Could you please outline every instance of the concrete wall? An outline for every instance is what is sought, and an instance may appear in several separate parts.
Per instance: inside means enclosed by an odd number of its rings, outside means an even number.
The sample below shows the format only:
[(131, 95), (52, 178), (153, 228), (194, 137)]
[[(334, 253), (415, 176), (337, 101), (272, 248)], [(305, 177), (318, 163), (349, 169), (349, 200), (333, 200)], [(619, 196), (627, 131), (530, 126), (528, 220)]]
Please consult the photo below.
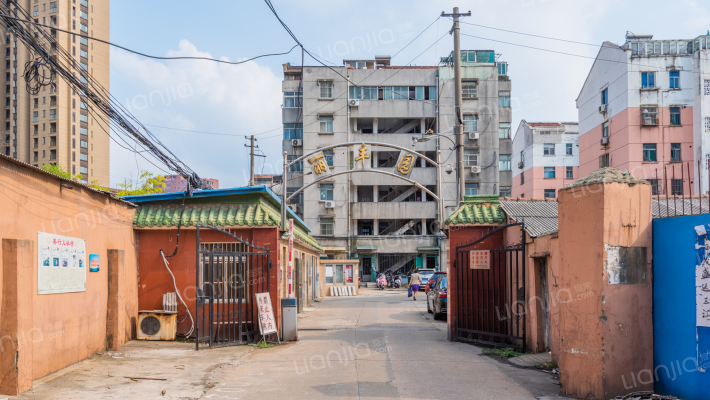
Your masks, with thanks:
[[(560, 338), (559, 363), (561, 374), (561, 394), (579, 398), (610, 399), (633, 391), (652, 390), (652, 384), (641, 385), (633, 390), (626, 390), (621, 377), (629, 372), (653, 367), (652, 295), (651, 188), (649, 184), (605, 183), (591, 183), (584, 186), (561, 189), (559, 200), (559, 244), (560, 260), (557, 278), (560, 289), (573, 294), (579, 288), (594, 294), (581, 299), (572, 298), (560, 304), (559, 322)], [(645, 254), (645, 265), (640, 259), (629, 259), (625, 269), (619, 256), (621, 249), (638, 248)], [(643, 280), (619, 284), (615, 274), (623, 269), (632, 276), (631, 272), (644, 273)]]
[[(132, 225), (134, 206), (29, 167), (0, 158), (0, 211), (1, 265), (0, 339), (0, 393), (14, 395), (30, 389), (34, 380), (102, 351), (118, 349), (135, 335), (138, 305), (137, 292), (137, 265), (135, 253), (135, 241)], [(99, 254), (100, 272), (87, 272), (85, 292), (38, 295), (38, 268), (37, 245), (38, 231), (79, 238), (85, 240), (87, 254)]]
[[(318, 272), (320, 280), (317, 287), (319, 297), (331, 297), (330, 290), (331, 287), (350, 287), (355, 291), (356, 295), (359, 294), (359, 288), (358, 279), (360, 275), (359, 260), (342, 260), (334, 259), (332, 260), (320, 260), (318, 263)], [(326, 283), (325, 278), (325, 269), (326, 265), (330, 266), (331, 265), (336, 266), (340, 265), (345, 266), (353, 266), (353, 282), (333, 283)]]

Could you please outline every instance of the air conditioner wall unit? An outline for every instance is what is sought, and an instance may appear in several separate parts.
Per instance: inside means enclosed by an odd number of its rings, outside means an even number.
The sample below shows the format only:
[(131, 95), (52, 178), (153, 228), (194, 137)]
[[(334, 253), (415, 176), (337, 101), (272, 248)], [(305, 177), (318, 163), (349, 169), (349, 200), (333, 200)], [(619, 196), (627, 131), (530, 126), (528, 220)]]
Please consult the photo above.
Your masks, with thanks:
[(302, 145), (302, 139), (293, 139), (292, 142), (292, 146), (297, 147), (303, 146)]
[(603, 104), (599, 106), (599, 112), (602, 113), (606, 113), (608, 109), (608, 104)]
[(171, 311), (156, 310), (152, 311), (139, 311), (137, 339), (141, 340), (162, 341), (170, 341), (175, 340), (176, 334), (176, 313)]
[(518, 167), (519, 169), (523, 169), (524, 165), (524, 164), (522, 161), (518, 163)]
[(469, 140), (475, 140), (479, 139), (480, 133), (478, 132), (468, 132)]
[(608, 146), (609, 144), (609, 138), (607, 137), (603, 137), (601, 140), (601, 145), (604, 146)]
[(474, 174), (479, 174), (481, 170), (482, 169), (478, 166), (472, 166), (471, 169), (471, 173)]
[(333, 209), (335, 206), (335, 202), (333, 201), (325, 201), (325, 208), (328, 209)]
[(359, 105), (360, 99), (352, 99), (349, 101), (349, 105), (352, 107), (358, 107)]

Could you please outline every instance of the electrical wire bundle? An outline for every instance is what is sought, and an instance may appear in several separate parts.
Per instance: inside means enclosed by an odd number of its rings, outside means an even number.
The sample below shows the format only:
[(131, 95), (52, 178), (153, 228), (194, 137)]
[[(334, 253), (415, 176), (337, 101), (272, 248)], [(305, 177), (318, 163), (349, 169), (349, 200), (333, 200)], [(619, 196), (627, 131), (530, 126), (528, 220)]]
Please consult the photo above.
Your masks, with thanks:
[[(169, 172), (155, 164), (155, 160), (167, 167), (167, 169), (182, 176), (188, 180), (190, 188), (209, 189), (198, 175), (183, 162), (110, 94), (99, 82), (94, 79), (84, 65), (77, 66), (75, 61), (50, 33), (51, 27), (42, 27), (33, 22), (28, 12), (12, 0), (0, 3), (0, 24), (29, 50), (29, 55), (35, 57), (26, 64), (24, 74), (28, 92), (36, 96), (43, 87), (49, 86), (54, 92), (57, 86), (56, 82), (57, 76), (64, 80), (74, 93), (78, 92), (85, 107), (104, 132), (120, 146), (139, 155), (164, 172)], [(68, 33), (71, 35), (87, 37), (72, 33)]]

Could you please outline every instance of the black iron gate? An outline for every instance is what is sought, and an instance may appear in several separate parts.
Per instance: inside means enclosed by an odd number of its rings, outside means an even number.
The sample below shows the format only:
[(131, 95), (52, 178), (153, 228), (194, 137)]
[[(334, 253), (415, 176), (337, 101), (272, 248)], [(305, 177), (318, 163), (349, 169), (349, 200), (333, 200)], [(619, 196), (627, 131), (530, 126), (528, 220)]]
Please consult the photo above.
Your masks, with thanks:
[[(457, 340), (472, 342), (499, 347), (506, 347), (526, 352), (526, 336), (525, 327), (526, 319), (525, 286), (526, 279), (524, 242), (510, 246), (505, 244), (505, 239), (499, 240), (505, 229), (515, 226), (521, 226), (521, 238), (524, 238), (524, 223), (514, 223), (497, 228), (477, 240), (467, 243), (459, 243), (456, 247), (456, 258), (454, 266), (455, 281), (454, 296), (456, 296), (457, 322), (456, 326)], [(474, 254), (473, 266), (471, 260), (471, 251), (478, 252)], [(481, 264), (481, 260), (488, 260), (487, 265)], [(491, 246), (496, 240), (500, 245)]]
[[(255, 336), (260, 334), (258, 323), (258, 312), (254, 294), (268, 292), (270, 287), (269, 271), (272, 267), (268, 247), (264, 248), (253, 245), (230, 233), (215, 227), (198, 225), (196, 232), (197, 241), (196, 274), (197, 299), (196, 310), (196, 349), (243, 344), (254, 341)], [(201, 242), (200, 229), (209, 229), (222, 233), (237, 241), (211, 242)]]

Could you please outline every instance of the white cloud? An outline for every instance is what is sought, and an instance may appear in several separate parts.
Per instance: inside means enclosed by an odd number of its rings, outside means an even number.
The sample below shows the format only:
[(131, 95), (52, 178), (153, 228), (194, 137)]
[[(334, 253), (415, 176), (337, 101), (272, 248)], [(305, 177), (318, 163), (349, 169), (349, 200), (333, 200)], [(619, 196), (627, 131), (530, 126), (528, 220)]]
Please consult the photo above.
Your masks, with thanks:
[[(147, 126), (177, 156), (201, 176), (220, 179), (220, 187), (240, 186), (244, 184), (245, 153), (243, 136), (261, 132), (277, 127), (281, 124), (280, 105), (282, 101), (281, 88), (281, 78), (277, 77), (270, 68), (250, 62), (239, 65), (231, 65), (201, 60), (182, 60), (160, 61), (144, 58), (115, 49), (111, 54), (113, 79), (121, 82), (121, 87), (112, 86), (112, 93), (142, 123), (182, 129), (235, 134), (239, 137), (220, 136), (174, 131)], [(135, 176), (137, 171), (135, 155), (116, 146), (112, 146), (112, 185), (120, 181), (121, 176)], [(167, 52), (168, 57), (213, 57), (210, 53), (200, 51), (188, 40), (180, 40), (177, 50)], [(277, 159), (281, 149), (271, 149), (271, 153), (263, 146), (268, 155)], [(139, 167), (157, 170), (146, 162), (141, 162)], [(220, 60), (230, 61), (224, 57)]]

